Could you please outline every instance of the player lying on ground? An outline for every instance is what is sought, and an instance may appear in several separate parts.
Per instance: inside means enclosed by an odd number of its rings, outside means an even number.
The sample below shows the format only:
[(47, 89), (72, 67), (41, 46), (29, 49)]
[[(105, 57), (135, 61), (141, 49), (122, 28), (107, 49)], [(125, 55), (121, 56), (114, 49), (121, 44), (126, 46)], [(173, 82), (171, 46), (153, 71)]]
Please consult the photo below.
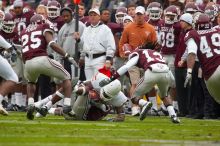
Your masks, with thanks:
[[(72, 107), (64, 107), (63, 112), (69, 114), (64, 114), (66, 119), (79, 120), (99, 120), (106, 116), (109, 112), (111, 109), (110, 107), (116, 108), (117, 116), (111, 120), (114, 121), (124, 121), (125, 117), (123, 106), (126, 101), (127, 101), (127, 97), (121, 91), (121, 84), (119, 80), (115, 80), (115, 81), (103, 87), (100, 87), (99, 84), (101, 80), (108, 78), (107, 76), (101, 73), (98, 73), (90, 80), (81, 83), (75, 86), (73, 93), (77, 95), (76, 101), (74, 103)], [(48, 111), (52, 106), (54, 104), (61, 99), (62, 99), (63, 95), (62, 95), (61, 91), (57, 91), (55, 94), (35, 103), (34, 109), (38, 112), (37, 114), (38, 118), (40, 113), (41, 116), (47, 116), (45, 115), (49, 112)], [(62, 113), (62, 109), (55, 109), (57, 113), (58, 111)], [(32, 116), (35, 110), (32, 109), (31, 108)]]

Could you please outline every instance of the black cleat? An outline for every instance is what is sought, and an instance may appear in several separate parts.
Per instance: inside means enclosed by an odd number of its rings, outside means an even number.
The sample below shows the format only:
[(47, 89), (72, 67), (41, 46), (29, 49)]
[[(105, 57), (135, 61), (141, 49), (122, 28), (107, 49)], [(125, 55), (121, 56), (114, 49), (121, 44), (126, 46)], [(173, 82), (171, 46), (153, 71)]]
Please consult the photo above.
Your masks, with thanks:
[(33, 120), (34, 119), (34, 115), (35, 107), (32, 103), (32, 105), (29, 105), (27, 108), (27, 115), (26, 115), (29, 120)]
[(44, 106), (41, 108), (40, 109), (38, 112), (44, 117), (46, 117), (46, 116), (48, 112), (48, 110), (46, 106)]

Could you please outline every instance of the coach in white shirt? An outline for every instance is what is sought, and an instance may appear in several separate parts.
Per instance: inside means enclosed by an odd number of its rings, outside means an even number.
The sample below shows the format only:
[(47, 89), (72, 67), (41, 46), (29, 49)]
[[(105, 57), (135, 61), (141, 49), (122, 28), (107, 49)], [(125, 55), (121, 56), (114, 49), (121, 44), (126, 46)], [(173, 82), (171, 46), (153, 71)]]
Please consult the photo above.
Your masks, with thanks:
[(116, 48), (115, 44), (114, 37), (109, 27), (104, 24), (100, 21), (100, 12), (97, 8), (93, 8), (89, 10), (89, 21), (91, 25), (85, 28), (81, 38), (79, 39), (79, 35), (80, 34), (75, 35), (76, 39), (78, 39), (83, 46), (83, 48), (81, 51), (81, 56), (80, 60), (85, 60), (85, 71), (86, 79), (91, 79), (98, 71), (98, 69), (103, 68), (101, 67), (106, 66), (106, 68), (110, 68), (112, 63), (112, 59), (114, 55)]

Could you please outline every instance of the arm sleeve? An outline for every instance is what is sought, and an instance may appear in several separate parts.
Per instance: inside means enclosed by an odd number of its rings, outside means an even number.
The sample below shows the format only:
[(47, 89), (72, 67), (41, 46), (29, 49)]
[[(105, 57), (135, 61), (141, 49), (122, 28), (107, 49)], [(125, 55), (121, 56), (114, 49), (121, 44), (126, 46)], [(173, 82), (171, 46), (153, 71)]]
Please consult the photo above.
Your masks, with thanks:
[(139, 57), (139, 55), (135, 55), (135, 56), (129, 59), (127, 63), (118, 69), (117, 72), (120, 76), (124, 74), (133, 66), (137, 64)]
[(0, 47), (5, 48), (3, 49), (8, 49), (12, 47), (12, 45), (5, 40), (1, 35), (0, 38)]
[(197, 54), (197, 51), (198, 47), (194, 39), (192, 38), (191, 38), (187, 40), (186, 43), (187, 49), (186, 47), (188, 54), (193, 53), (193, 54)]

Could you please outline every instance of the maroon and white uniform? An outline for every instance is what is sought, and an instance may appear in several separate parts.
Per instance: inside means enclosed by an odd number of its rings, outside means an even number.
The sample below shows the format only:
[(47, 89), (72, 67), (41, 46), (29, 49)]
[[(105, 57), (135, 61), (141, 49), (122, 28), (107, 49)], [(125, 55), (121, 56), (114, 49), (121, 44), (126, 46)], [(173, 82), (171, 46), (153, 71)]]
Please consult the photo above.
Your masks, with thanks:
[(53, 23), (54, 28), (54, 32), (57, 33), (58, 33), (58, 32), (64, 24), (65, 23), (63, 18), (60, 16), (57, 17), (53, 19), (49, 19), (49, 21)]
[(149, 19), (148, 22), (150, 25), (151, 23), (152, 27), (153, 25), (157, 34), (158, 41), (161, 45), (160, 34), (160, 30), (163, 23), (163, 20), (162, 19), (156, 20)]
[(34, 15), (34, 11), (33, 11), (29, 10), (31, 11), (25, 12), (21, 15), (15, 15), (14, 17), (14, 21), (15, 21), (18, 34), (20, 34), (22, 31), (23, 30), (30, 24), (30, 18)]
[(113, 79), (126, 73), (131, 66), (136, 66), (145, 70), (144, 76), (139, 80), (139, 81), (132, 97), (138, 97), (143, 95), (148, 92), (153, 88), (155, 84), (157, 84), (159, 88), (161, 97), (162, 99), (167, 96), (168, 87), (170, 87), (173, 82), (174, 78), (172, 74), (169, 70), (169, 68), (165, 63), (165, 61), (160, 53), (157, 52), (152, 50), (146, 50), (138, 49), (131, 54), (129, 55), (129, 59), (127, 63), (117, 70), (117, 72), (113, 75)]
[(220, 39), (220, 31), (219, 29), (211, 28), (213, 29), (203, 30), (199, 30), (198, 33), (200, 35), (201, 39), (200, 46), (198, 49), (197, 54), (198, 58), (201, 63), (201, 65), (203, 73), (206, 83), (208, 89), (210, 93), (215, 99), (219, 104), (220, 102), (220, 89), (219, 91), (220, 83)]
[[(102, 80), (108, 78), (107, 76), (101, 73), (97, 73), (97, 74), (93, 76), (93, 77), (90, 81), (86, 81), (86, 82), (90, 82), (90, 84), (86, 84), (82, 86), (86, 86), (86, 94), (84, 95), (80, 95), (77, 99), (73, 105), (73, 111), (75, 112), (76, 116), (76, 120), (99, 120), (104, 117), (108, 114), (110, 110), (108, 107), (111, 106), (116, 107), (120, 107), (127, 101), (127, 97), (125, 96), (123, 92), (120, 91), (109, 100), (100, 102), (100, 96), (101, 88), (99, 84)], [(80, 87), (82, 85), (75, 85)], [(116, 82), (120, 83), (119, 81)]]
[(162, 26), (160, 28), (160, 41), (162, 46), (161, 50), (161, 54), (162, 54), (167, 64), (171, 70), (174, 75), (174, 64), (176, 52), (177, 48), (179, 44), (179, 38), (181, 31), (181, 27), (179, 23), (180, 22), (177, 22), (173, 24), (166, 24), (163, 20)]
[(25, 30), (23, 30), (20, 36), (20, 41), (21, 39), (23, 50), (22, 48), (22, 53), (23, 59), (25, 63), (24, 75), (26, 79), (31, 82), (36, 82), (39, 75), (42, 74), (53, 77), (60, 79), (58, 80), (63, 80), (70, 79), (70, 76), (68, 72), (63, 68), (61, 64), (54, 60), (49, 58), (47, 54), (47, 50), (46, 49), (48, 44), (44, 36), (45, 32), (49, 32), (53, 33), (53, 31), (47, 23), (39, 25), (34, 25), (32, 24), (28, 26)]

